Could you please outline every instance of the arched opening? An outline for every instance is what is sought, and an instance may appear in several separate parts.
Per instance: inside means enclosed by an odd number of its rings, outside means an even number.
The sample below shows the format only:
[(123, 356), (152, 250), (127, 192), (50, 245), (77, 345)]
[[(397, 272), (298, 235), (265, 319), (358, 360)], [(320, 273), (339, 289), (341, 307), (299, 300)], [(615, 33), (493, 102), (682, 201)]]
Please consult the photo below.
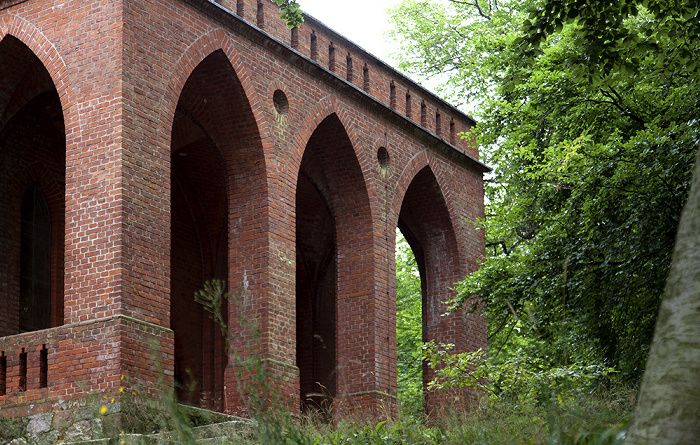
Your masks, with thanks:
[[(179, 401), (223, 412), (225, 405), (224, 377), (228, 359), (226, 348), (227, 340), (222, 333), (222, 328), (194, 297), (195, 291), (202, 289), (205, 281), (219, 279), (231, 283), (232, 260), (240, 249), (234, 246), (242, 242), (232, 235), (247, 218), (243, 209), (246, 205), (258, 205), (250, 194), (263, 194), (262, 187), (253, 186), (255, 174), (249, 171), (260, 163), (251, 162), (252, 148), (260, 146), (259, 138), (250, 106), (237, 76), (224, 52), (219, 50), (206, 57), (193, 71), (184, 86), (177, 105), (172, 132), (171, 224), (171, 327), (175, 334), (175, 371), (176, 391)], [(228, 320), (229, 306), (225, 300), (219, 308), (224, 320)]]
[[(217, 410), (223, 406), (221, 395), (223, 372), (226, 361), (223, 338), (220, 331), (202, 305), (195, 300), (195, 292), (203, 287), (205, 280), (216, 279), (226, 280), (227, 270), (227, 207), (223, 163), (214, 144), (204, 137), (178, 148), (173, 154), (172, 166), (171, 249), (171, 327), (175, 334), (175, 370), (176, 392), (180, 401)], [(224, 306), (219, 309), (225, 314), (228, 309)]]
[[(422, 342), (433, 341), (456, 344), (458, 349), (464, 342), (460, 328), (452, 325), (455, 319), (441, 316), (447, 309), (443, 303), (451, 297), (450, 289), (461, 277), (462, 271), (460, 265), (456, 238), (447, 206), (439, 185), (430, 167), (424, 167), (413, 179), (406, 192), (401, 208), (398, 223), (398, 228), (408, 244), (415, 259), (415, 266), (420, 277), (421, 311), (421, 328)], [(433, 376), (427, 364), (423, 364), (422, 375), (423, 390)], [(429, 399), (424, 398), (423, 410), (430, 411), (433, 402)]]
[(397, 372), (398, 394), (400, 402), (402, 415), (418, 419), (423, 413), (423, 373), (422, 362), (416, 357), (420, 354), (423, 342), (422, 327), (422, 282), (415, 255), (402, 232), (397, 227), (395, 248), (396, 264), (396, 328), (397, 350)]
[(21, 41), (8, 35), (0, 43), (0, 286), (0, 304), (3, 308), (3, 315), (0, 319), (0, 336), (49, 328), (63, 324), (65, 195), (65, 174), (66, 142), (63, 112), (58, 93), (50, 75), (38, 57)]
[[(320, 123), (308, 141), (299, 171), (296, 196), (296, 241), (297, 363), (300, 374), (300, 397), (302, 410), (317, 409), (329, 416), (334, 400), (353, 377), (351, 360), (360, 361), (363, 357), (350, 355), (361, 353), (359, 346), (364, 342), (351, 331), (358, 326), (356, 319), (364, 308), (358, 308), (355, 299), (372, 289), (371, 270), (371, 254), (364, 255), (364, 251), (371, 250), (371, 228), (368, 199), (361, 170), (349, 137), (337, 115), (331, 114)], [(354, 344), (354, 351), (350, 351), (350, 344)]]

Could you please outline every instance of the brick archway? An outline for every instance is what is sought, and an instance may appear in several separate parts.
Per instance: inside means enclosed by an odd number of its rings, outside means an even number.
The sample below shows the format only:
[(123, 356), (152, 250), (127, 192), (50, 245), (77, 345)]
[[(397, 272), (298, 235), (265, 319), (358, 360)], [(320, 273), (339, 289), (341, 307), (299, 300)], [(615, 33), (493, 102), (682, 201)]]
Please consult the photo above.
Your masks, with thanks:
[[(60, 97), (50, 73), (34, 51), (22, 41), (3, 30), (4, 37), (0, 41), (0, 143), (3, 148), (0, 153), (0, 231), (9, 235), (0, 241), (0, 282), (7, 284), (0, 296), (0, 304), (8, 310), (0, 322), (0, 335), (14, 334), (27, 330), (45, 329), (63, 324), (64, 309), (64, 264), (66, 141), (65, 121)], [(34, 186), (37, 190), (37, 196), (43, 196), (46, 201), (50, 234), (37, 248), (49, 250), (48, 262), (37, 275), (33, 273), (32, 283), (45, 282), (46, 289), (39, 293), (42, 297), (28, 299), (27, 277), (21, 277), (27, 269), (25, 247), (31, 240), (24, 237), (22, 227), (22, 202), (28, 190)], [(27, 325), (26, 318), (35, 319), (30, 314), (48, 311), (48, 315), (39, 317)], [(43, 309), (32, 307), (38, 304), (48, 307)], [(26, 319), (21, 325), (19, 319)]]
[[(401, 197), (401, 206), (397, 214), (396, 224), (408, 242), (415, 256), (421, 279), (422, 309), (422, 342), (433, 340), (439, 343), (454, 344), (456, 353), (465, 351), (467, 341), (463, 316), (457, 312), (444, 317), (447, 307), (444, 303), (455, 295), (451, 290), (456, 282), (463, 279), (466, 269), (461, 253), (461, 243), (456, 234), (453, 212), (449, 207), (445, 194), (445, 189), (441, 186), (428, 158), (420, 155), (410, 164), (404, 173), (404, 180), (399, 185), (405, 193), (396, 195)], [(424, 408), (427, 413), (446, 408), (446, 404), (454, 404), (461, 396), (457, 395), (458, 399), (450, 400), (451, 394), (444, 392), (439, 395), (425, 393)], [(435, 376), (424, 363), (423, 370), (423, 387)]]
[[(228, 359), (224, 347), (226, 340), (203, 307), (194, 300), (194, 292), (202, 288), (204, 281), (214, 278), (228, 281), (230, 289), (236, 289), (242, 275), (257, 276), (251, 256), (253, 237), (244, 234), (259, 225), (264, 216), (257, 209), (266, 198), (265, 169), (262, 145), (256, 120), (241, 81), (223, 50), (219, 49), (206, 56), (192, 71), (184, 85), (174, 114), (171, 142), (172, 183), (171, 262), (171, 326), (175, 333), (175, 376), (180, 398), (196, 405), (223, 410), (236, 385), (224, 385), (227, 366), (233, 366)], [(229, 314), (230, 339), (240, 339), (238, 328), (239, 308), (223, 304), (221, 311)], [(257, 233), (253, 236), (263, 237), (265, 233)], [(232, 389), (225, 393), (224, 386)]]
[[(141, 397), (152, 398), (173, 382), (173, 360), (178, 363), (178, 380), (189, 366), (197, 384), (186, 402), (234, 414), (244, 414), (252, 399), (299, 408), (300, 387), (296, 353), (296, 266), (314, 277), (298, 288), (316, 289), (316, 309), (334, 316), (315, 324), (309, 338), (328, 337), (334, 345), (333, 359), (305, 381), (320, 382), (332, 390), (333, 414), (342, 418), (349, 410), (375, 415), (396, 413), (396, 367), (394, 349), (392, 285), (393, 231), (411, 180), (429, 163), (458, 237), (459, 258), (472, 270), (483, 251), (482, 233), (471, 233), (463, 220), (483, 215), (481, 173), (485, 168), (472, 141), (442, 139), (433, 118), (413, 119), (409, 102), (391, 92), (408, 90), (425, 115), (455, 122), (454, 133), (469, 131), (474, 121), (312, 18), (293, 31), (271, 14), (271, 0), (241, 0), (233, 11), (209, 0), (145, 1), (127, 5), (89, 0), (56, 4), (48, 0), (10, 0), (0, 8), (0, 123), (16, 145), (9, 151), (0, 143), (0, 224), (18, 195), (37, 182), (52, 213), (65, 214), (63, 259), (65, 274), (54, 267), (51, 280), (64, 279), (63, 316), (56, 311), (52, 328), (5, 337), (0, 319), (0, 368), (6, 363), (6, 373), (0, 372), (0, 402), (12, 416), (52, 411), (65, 402), (77, 407), (93, 392), (99, 397), (133, 387)], [(233, 349), (225, 351), (216, 327), (192, 300), (192, 291), (210, 277), (225, 278), (239, 301), (225, 308)], [(25, 66), (10, 62), (7, 42), (22, 42), (38, 67), (44, 66), (46, 75), (28, 70), (23, 88), (3, 88), (13, 77), (7, 67)], [(57, 162), (36, 150), (18, 174), (6, 155), (29, 154), (17, 140), (49, 139), (49, 153), (61, 153)], [(10, 252), (15, 234), (0, 237), (0, 252)], [(5, 281), (0, 268), (0, 300), (17, 284)], [(472, 346), (484, 345), (485, 327), (480, 321)], [(265, 12), (264, 28), (249, 14), (260, 5)], [(326, 219), (315, 246), (311, 222)], [(191, 332), (194, 346), (182, 346), (182, 334)], [(250, 380), (244, 363), (254, 363), (258, 372)], [(179, 339), (176, 353), (170, 315)], [(48, 92), (48, 106), (34, 101)], [(296, 213), (297, 197), (309, 198)], [(419, 167), (411, 161), (422, 157), (426, 163)], [(312, 34), (319, 48), (307, 45)], [(62, 115), (63, 127), (52, 124)], [(253, 321), (246, 330), (241, 320)], [(256, 393), (263, 386), (273, 392)]]
[(291, 146), (290, 160), (285, 170), (292, 182), (298, 177), (302, 159), (306, 151), (308, 141), (321, 123), (330, 116), (334, 115), (342, 125), (353, 150), (355, 158), (361, 170), (363, 182), (371, 201), (375, 195), (373, 182), (367, 180), (371, 162), (356, 129), (351, 115), (341, 101), (334, 95), (329, 95), (320, 100), (308, 113), (300, 124), (299, 129)]
[[(443, 171), (440, 161), (432, 154), (425, 150), (418, 153), (408, 162), (400, 173), (393, 192), (393, 200), (391, 204), (392, 220), (392, 224), (395, 228), (398, 224), (401, 206), (402, 206), (408, 189), (418, 173), (427, 167), (432, 172), (436, 184), (444, 201), (445, 209), (450, 219), (452, 227), (456, 231), (459, 226), (460, 214), (452, 198), (448, 184), (450, 184), (450, 180), (445, 178), (446, 174)], [(463, 264), (468, 256), (462, 243), (457, 243), (457, 251), (459, 255), (459, 263)]]
[[(245, 64), (241, 59), (227, 34), (221, 28), (216, 28), (201, 36), (189, 45), (187, 49), (182, 53), (173, 67), (171, 76), (158, 105), (159, 115), (159, 141), (166, 147), (171, 146), (172, 126), (174, 119), (177, 105), (186, 82), (190, 79), (191, 74), (201, 63), (205, 59), (215, 52), (220, 51), (225, 55), (233, 70), (243, 92), (248, 102), (251, 113), (256, 123), (258, 134), (260, 138), (266, 164), (272, 158), (272, 150), (268, 127), (260, 100)], [(266, 165), (266, 170), (270, 167)]]
[(302, 405), (307, 407), (316, 406), (328, 411), (333, 403), (338, 405), (355, 398), (356, 394), (369, 387), (374, 388), (373, 376), (369, 375), (364, 379), (357, 378), (369, 364), (356, 361), (357, 354), (373, 354), (372, 305), (368, 304), (374, 297), (371, 210), (362, 172), (346, 128), (337, 114), (332, 113), (321, 120), (309, 138), (299, 168), (296, 197), (297, 301), (297, 363), (300, 370), (300, 394)]

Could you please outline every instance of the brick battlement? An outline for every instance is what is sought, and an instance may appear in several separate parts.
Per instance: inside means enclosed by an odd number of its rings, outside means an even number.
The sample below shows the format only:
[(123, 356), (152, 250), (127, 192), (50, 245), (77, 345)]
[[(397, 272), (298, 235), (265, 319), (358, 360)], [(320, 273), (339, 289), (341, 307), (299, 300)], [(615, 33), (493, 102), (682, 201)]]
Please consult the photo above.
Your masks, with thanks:
[[(122, 386), (149, 388), (149, 383), (164, 378), (155, 371), (155, 367), (172, 367), (172, 352), (155, 345), (172, 337), (172, 332), (129, 317), (118, 316), (94, 320), (10, 336), (0, 337), (0, 405), (4, 414), (10, 417), (32, 415), (53, 410), (58, 405), (84, 397), (86, 391), (95, 394), (94, 405), (99, 405), (103, 394)], [(134, 374), (119, 374), (124, 362), (135, 361), (138, 372)], [(123, 356), (123, 347), (132, 341), (132, 352), (128, 358)], [(165, 384), (172, 385), (171, 380), (166, 375)], [(139, 355), (151, 358), (144, 361), (139, 360)], [(153, 397), (161, 394), (145, 394)], [(134, 354), (138, 349), (143, 352)]]
[(39, 331), (0, 338), (0, 398), (11, 397), (16, 394), (20, 394), (29, 399), (39, 397), (48, 391), (48, 368), (49, 360), (55, 362), (54, 356), (59, 342), (53, 341), (54, 332)]
[(278, 7), (269, 0), (185, 0), (215, 15), (214, 9), (205, 4), (219, 5), (222, 11), (241, 19), (263, 31), (285, 46), (334, 76), (336, 80), (343, 81), (368, 95), (425, 131), (475, 160), (479, 158), (478, 147), (470, 137), (463, 138), (475, 124), (474, 120), (434, 94), (416, 83), (310, 15), (304, 13), (304, 22), (299, 28), (289, 29), (279, 16)]

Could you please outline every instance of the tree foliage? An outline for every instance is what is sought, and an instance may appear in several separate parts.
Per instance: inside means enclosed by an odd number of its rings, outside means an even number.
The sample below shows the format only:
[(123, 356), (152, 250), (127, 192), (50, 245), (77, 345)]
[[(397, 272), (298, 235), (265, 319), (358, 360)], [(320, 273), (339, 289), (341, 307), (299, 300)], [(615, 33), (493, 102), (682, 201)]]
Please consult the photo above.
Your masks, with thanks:
[(296, 0), (272, 0), (275, 4), (279, 6), (280, 12), (280, 18), (286, 23), (288, 28), (292, 29), (300, 26), (303, 22), (303, 12)]
[(642, 374), (669, 266), (680, 213), (687, 196), (700, 129), (698, 118), (698, 72), (691, 55), (697, 52), (698, 5), (694, 2), (664, 2), (678, 7), (669, 11), (660, 1), (537, 1), (533, 0), (449, 1), (406, 0), (394, 10), (395, 35), (401, 43), (402, 69), (441, 80), (444, 91), (477, 109), (477, 133), (487, 162), (496, 168), (487, 186), (487, 218), (479, 223), (487, 232), (487, 256), (481, 269), (460, 284), (458, 306), (484, 300), (489, 323), (490, 355), (504, 361), (523, 346), (557, 366), (572, 363), (598, 363), (618, 369), (622, 378), (636, 383)]
[(423, 387), (421, 351), (422, 343), (422, 307), (421, 282), (416, 260), (408, 243), (401, 233), (397, 230), (396, 245), (396, 326), (397, 348), (397, 380), (402, 413), (416, 418), (420, 417), (423, 411)]
[(470, 387), (479, 389), (489, 396), (492, 403), (502, 402), (516, 405), (521, 403), (538, 404), (552, 407), (569, 402), (572, 397), (591, 392), (597, 388), (600, 379), (615, 371), (596, 364), (589, 365), (576, 363), (565, 366), (553, 366), (541, 357), (533, 356), (521, 349), (496, 365), (489, 362), (483, 350), (469, 351), (455, 354), (451, 352), (454, 345), (437, 344), (432, 341), (423, 344), (423, 354), (425, 362), (435, 371), (435, 377), (427, 386), (427, 390), (442, 390), (451, 388)]
[(522, 55), (532, 58), (542, 54), (539, 48), (548, 38), (560, 34), (566, 24), (573, 24), (577, 31), (575, 42), (581, 52), (571, 57), (571, 62), (586, 67), (593, 78), (601, 79), (613, 73), (638, 73), (643, 59), (652, 53), (657, 67), (670, 74), (693, 73), (698, 67), (695, 55), (700, 34), (700, 2), (696, 0), (545, 0), (534, 5), (528, 10), (529, 16), (523, 24), (524, 34), (519, 42)]

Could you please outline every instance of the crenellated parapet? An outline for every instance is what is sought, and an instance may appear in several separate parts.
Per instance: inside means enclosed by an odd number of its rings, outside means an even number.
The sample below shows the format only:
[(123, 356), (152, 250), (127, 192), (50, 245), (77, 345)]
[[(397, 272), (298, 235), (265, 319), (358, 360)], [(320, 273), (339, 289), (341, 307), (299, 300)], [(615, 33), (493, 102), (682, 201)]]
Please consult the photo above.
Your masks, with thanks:
[(210, 1), (258, 28), (314, 63), (388, 107), (414, 124), (471, 157), (478, 159), (480, 150), (468, 133), (475, 124), (474, 120), (434, 94), (411, 80), (378, 58), (308, 14), (304, 14), (304, 23), (300, 26), (290, 30), (280, 18), (278, 6), (269, 0), (190, 0), (194, 2)]

